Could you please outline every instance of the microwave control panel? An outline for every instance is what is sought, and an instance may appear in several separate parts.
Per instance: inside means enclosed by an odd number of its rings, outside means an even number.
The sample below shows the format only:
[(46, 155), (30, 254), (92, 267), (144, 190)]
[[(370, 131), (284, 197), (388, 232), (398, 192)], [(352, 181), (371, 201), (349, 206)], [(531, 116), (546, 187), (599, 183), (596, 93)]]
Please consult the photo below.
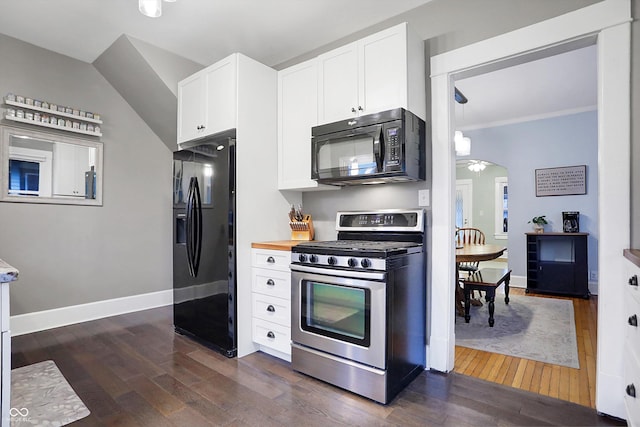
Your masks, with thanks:
[(393, 169), (401, 168), (402, 158), (402, 148), (400, 142), (402, 129), (399, 127), (386, 128), (385, 155), (385, 170), (389, 171)]

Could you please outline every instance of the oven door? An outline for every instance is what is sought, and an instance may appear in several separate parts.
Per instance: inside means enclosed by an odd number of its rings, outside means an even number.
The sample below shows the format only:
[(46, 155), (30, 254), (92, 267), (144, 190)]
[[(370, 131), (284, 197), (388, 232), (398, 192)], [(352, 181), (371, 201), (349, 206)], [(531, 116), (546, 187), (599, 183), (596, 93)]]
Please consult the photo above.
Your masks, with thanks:
[[(334, 276), (338, 270), (327, 270), (320, 274), (313, 272), (296, 270), (304, 267), (292, 266), (292, 341), (298, 344), (364, 364), (382, 369), (386, 369), (386, 292), (385, 273), (376, 273), (382, 281), (376, 281), (350, 277)], [(307, 267), (306, 270), (322, 270), (322, 269)]]

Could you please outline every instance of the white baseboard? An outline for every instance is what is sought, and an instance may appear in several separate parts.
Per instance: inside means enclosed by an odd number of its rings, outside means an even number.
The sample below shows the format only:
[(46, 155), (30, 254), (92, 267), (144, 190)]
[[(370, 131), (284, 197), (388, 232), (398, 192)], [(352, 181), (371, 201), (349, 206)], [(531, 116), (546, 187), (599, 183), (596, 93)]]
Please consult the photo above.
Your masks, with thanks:
[(17, 336), (49, 329), (103, 318), (127, 313), (149, 309), (173, 304), (173, 289), (95, 302), (12, 316), (10, 317), (11, 336)]

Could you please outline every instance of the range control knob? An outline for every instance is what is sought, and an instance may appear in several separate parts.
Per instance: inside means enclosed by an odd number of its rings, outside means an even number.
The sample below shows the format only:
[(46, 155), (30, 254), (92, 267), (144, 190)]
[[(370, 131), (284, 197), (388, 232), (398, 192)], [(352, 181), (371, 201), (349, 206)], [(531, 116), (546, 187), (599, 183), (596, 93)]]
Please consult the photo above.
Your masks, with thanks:
[(363, 268), (367, 268), (371, 266), (371, 261), (368, 259), (365, 258), (361, 260), (361, 263), (360, 263)]
[(310, 262), (313, 263), (317, 263), (318, 261), (318, 257), (315, 255), (311, 255), (310, 258)]
[(349, 267), (356, 267), (358, 264), (357, 260), (354, 258), (350, 258), (349, 257), (348, 262)]
[(298, 259), (301, 262), (306, 262), (307, 258), (308, 257), (304, 254), (299, 254)]
[(331, 256), (329, 258), (328, 256), (327, 263), (330, 265), (335, 265), (337, 261), (335, 257)]

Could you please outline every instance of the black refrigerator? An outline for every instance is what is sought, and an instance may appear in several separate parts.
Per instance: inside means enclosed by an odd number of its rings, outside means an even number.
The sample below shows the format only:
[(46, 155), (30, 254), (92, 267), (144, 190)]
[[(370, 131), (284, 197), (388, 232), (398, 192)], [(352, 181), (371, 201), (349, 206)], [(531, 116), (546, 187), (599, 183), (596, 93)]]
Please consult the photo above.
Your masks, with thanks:
[(230, 130), (198, 141), (182, 144), (173, 157), (173, 267), (174, 323), (176, 332), (186, 335), (230, 357), (237, 356), (236, 299), (235, 196), (235, 130)]

